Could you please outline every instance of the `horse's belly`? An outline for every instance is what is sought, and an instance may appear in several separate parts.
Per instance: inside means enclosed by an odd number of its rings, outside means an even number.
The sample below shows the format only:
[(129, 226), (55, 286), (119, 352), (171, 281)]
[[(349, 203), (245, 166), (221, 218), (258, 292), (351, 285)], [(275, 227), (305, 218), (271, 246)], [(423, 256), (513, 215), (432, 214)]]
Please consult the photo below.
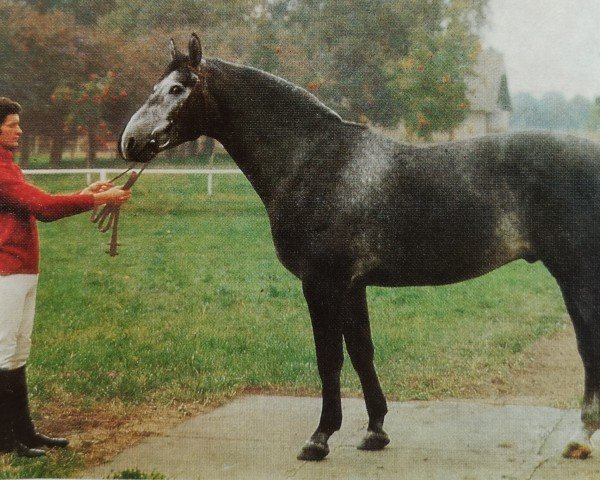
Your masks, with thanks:
[(375, 254), (364, 256), (368, 260), (356, 262), (355, 277), (364, 279), (366, 284), (383, 286), (437, 285), (455, 283), (483, 275), (517, 259), (524, 258), (531, 262), (534, 258), (529, 243), (517, 234), (509, 235), (503, 231), (485, 238), (477, 237), (456, 239), (430, 238), (419, 243), (403, 243), (382, 248)]
[(438, 264), (429, 266), (422, 264), (414, 265), (410, 264), (404, 265), (400, 265), (393, 269), (382, 267), (371, 271), (364, 275), (364, 283), (375, 286), (392, 287), (411, 286), (442, 285), (460, 282), (481, 276), (494, 270), (518, 258), (507, 258), (502, 261), (477, 265), (466, 268), (461, 265)]

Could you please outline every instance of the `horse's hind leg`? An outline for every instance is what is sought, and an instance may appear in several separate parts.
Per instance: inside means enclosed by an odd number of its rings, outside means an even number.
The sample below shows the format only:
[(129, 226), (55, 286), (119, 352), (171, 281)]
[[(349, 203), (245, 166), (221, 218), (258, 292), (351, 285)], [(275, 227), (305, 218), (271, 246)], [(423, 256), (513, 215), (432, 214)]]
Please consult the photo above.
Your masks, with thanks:
[(378, 379), (373, 362), (374, 358), (374, 348), (371, 336), (365, 286), (349, 291), (348, 300), (345, 304), (344, 326), (343, 331), (348, 352), (354, 368), (358, 374), (362, 387), (369, 419), (367, 434), (358, 447), (362, 450), (381, 450), (389, 443), (389, 438), (383, 429), (384, 418), (387, 412), (387, 404)]
[(584, 365), (585, 381), (584, 396), (581, 417), (582, 422), (578, 430), (563, 452), (564, 457), (583, 459), (588, 457), (592, 451), (591, 436), (600, 426), (600, 288), (599, 279), (589, 278), (584, 281), (559, 280), (559, 284), (562, 290), (566, 305), (574, 326), (577, 338), (578, 348)]

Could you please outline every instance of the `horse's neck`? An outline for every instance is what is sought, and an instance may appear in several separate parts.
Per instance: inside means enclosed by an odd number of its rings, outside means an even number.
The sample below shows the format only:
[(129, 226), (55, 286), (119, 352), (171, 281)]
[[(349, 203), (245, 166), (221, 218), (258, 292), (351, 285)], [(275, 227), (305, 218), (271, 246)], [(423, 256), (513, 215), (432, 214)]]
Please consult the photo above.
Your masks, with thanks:
[(312, 147), (316, 139), (327, 135), (328, 128), (335, 128), (335, 124), (342, 122), (336, 114), (312, 99), (296, 87), (256, 71), (245, 71), (243, 67), (219, 63), (212, 79), (212, 97), (218, 110), (219, 126), (213, 133), (215, 138), (222, 143), (252, 184), (263, 201), (267, 206), (276, 191), (293, 175), (301, 175), (303, 163), (310, 160)]

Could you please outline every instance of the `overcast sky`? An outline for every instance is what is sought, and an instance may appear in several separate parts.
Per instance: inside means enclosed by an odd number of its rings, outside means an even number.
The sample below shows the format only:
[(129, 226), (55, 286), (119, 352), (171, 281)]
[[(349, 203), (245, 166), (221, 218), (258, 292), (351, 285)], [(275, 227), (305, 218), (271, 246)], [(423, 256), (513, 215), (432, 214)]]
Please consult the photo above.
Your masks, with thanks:
[(600, 94), (600, 0), (490, 0), (489, 24), (484, 33), (484, 45), (491, 46), (504, 54), (509, 85), (512, 94), (520, 92), (529, 92), (538, 97), (549, 91), (558, 91), (563, 93), (569, 98), (579, 94), (592, 99)]

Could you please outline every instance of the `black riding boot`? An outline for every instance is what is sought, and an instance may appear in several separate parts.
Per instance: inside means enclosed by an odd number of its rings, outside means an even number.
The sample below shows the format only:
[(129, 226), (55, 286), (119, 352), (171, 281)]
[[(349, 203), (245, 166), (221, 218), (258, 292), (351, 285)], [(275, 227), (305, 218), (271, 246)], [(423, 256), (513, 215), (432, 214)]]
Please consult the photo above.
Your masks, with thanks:
[(68, 440), (64, 438), (52, 438), (37, 432), (31, 418), (28, 399), (28, 392), (26, 378), (26, 367), (24, 366), (11, 371), (13, 373), (11, 386), (13, 393), (12, 399), (16, 415), (14, 421), (14, 434), (16, 439), (23, 444), (30, 448), (49, 447), (55, 447), (64, 448), (69, 444)]
[(36, 448), (29, 448), (16, 439), (14, 432), (14, 419), (16, 415), (12, 401), (13, 395), (12, 389), (10, 388), (12, 376), (12, 371), (6, 370), (0, 370), (0, 453), (15, 453), (20, 456), (29, 457), (38, 457), (46, 455), (44, 451)]

